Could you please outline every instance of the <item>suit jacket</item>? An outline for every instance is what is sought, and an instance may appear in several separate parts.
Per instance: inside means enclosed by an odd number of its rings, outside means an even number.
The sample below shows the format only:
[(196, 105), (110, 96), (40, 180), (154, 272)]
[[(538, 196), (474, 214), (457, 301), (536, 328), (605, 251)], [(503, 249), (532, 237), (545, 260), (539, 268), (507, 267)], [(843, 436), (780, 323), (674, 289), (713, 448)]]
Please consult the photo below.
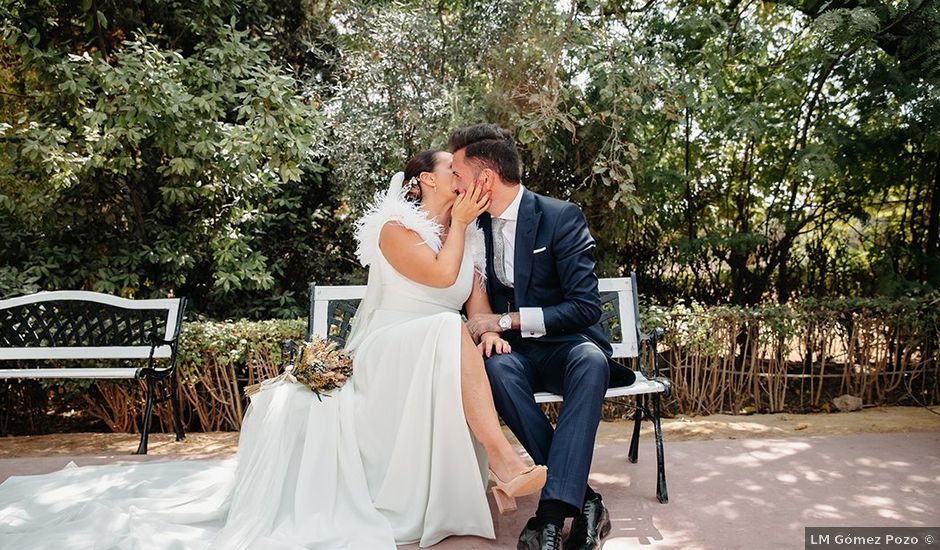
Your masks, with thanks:
[[(595, 242), (589, 231), (583, 213), (572, 203), (540, 195), (524, 189), (516, 225), (514, 255), (514, 293), (513, 310), (523, 307), (542, 307), (546, 331), (546, 335), (535, 340), (550, 342), (569, 340), (573, 336), (582, 335), (596, 344), (608, 357), (611, 369), (610, 386), (630, 385), (636, 380), (633, 371), (611, 359), (612, 348), (599, 322), (601, 315), (601, 303), (595, 267), (594, 249)], [(497, 279), (493, 268), (492, 219), (488, 212), (478, 218), (485, 237), (487, 261), (487, 285), (489, 293), (493, 296)], [(494, 304), (494, 312), (503, 313), (507, 310)]]

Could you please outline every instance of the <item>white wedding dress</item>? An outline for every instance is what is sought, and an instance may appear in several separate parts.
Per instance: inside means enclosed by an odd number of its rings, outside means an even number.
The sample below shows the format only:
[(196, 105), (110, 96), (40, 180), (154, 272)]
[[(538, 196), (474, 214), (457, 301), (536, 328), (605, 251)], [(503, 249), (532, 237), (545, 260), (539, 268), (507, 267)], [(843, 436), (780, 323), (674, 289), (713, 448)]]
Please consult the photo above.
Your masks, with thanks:
[(456, 284), (443, 290), (418, 284), (396, 273), (378, 249), (378, 235), (385, 221), (396, 220), (419, 233), (429, 247), (440, 250), (440, 228), (413, 205), (400, 199), (400, 174), (358, 225), (359, 259), (370, 267), (369, 286), (348, 345), (354, 356), (354, 375), (343, 388), (320, 400), (308, 389), (283, 376), (252, 396), (243, 424), (236, 458), (220, 461), (183, 460), (140, 464), (75, 467), (44, 475), (12, 477), (0, 485), (0, 549), (188, 550), (192, 549), (325, 550), (375, 550), (416, 542), (428, 547), (453, 534), (494, 538), (493, 523), (485, 493), (487, 467), (484, 454), (470, 433), (463, 412), (460, 385), (460, 308), (470, 294), (474, 270), (484, 273), (482, 233), (475, 227), (468, 229), (466, 251)]

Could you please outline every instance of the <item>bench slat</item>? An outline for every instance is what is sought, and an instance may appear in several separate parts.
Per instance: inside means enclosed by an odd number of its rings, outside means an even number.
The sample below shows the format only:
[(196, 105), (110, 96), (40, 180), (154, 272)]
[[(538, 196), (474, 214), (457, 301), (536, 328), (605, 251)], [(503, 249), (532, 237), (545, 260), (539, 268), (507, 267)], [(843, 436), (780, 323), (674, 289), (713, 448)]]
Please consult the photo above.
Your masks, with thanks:
[[(114, 346), (62, 347), (42, 346), (44, 347), (26, 347), (16, 348), (0, 347), (0, 360), (54, 359), (147, 359), (150, 354), (150, 346), (126, 346), (122, 347)], [(169, 358), (172, 354), (172, 348), (167, 344), (154, 349), (154, 358)]]
[(0, 379), (21, 378), (84, 378), (107, 379), (121, 379), (136, 378), (137, 368), (52, 368), (24, 369), (0, 369)]
[[(641, 372), (636, 372), (636, 382), (630, 386), (624, 387), (615, 387), (609, 388), (605, 395), (605, 399), (613, 397), (627, 396), (657, 393), (662, 393), (666, 390), (665, 385), (660, 382), (647, 379)], [(547, 392), (538, 392), (533, 395), (537, 403), (563, 402), (563, 397), (559, 395)]]

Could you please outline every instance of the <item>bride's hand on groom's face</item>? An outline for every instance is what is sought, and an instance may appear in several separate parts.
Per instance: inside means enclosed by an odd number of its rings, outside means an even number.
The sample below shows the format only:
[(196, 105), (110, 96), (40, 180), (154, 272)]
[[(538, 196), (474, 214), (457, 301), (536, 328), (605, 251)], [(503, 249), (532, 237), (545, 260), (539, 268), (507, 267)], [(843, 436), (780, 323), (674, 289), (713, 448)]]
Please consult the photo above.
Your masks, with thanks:
[(451, 213), (452, 220), (467, 224), (472, 222), (489, 207), (490, 199), (490, 194), (484, 191), (481, 185), (471, 184), (464, 192), (459, 194), (454, 203)]
[(484, 356), (491, 357), (493, 353), (500, 354), (511, 352), (511, 348), (508, 342), (503, 339), (496, 332), (487, 332), (483, 334), (477, 347)]

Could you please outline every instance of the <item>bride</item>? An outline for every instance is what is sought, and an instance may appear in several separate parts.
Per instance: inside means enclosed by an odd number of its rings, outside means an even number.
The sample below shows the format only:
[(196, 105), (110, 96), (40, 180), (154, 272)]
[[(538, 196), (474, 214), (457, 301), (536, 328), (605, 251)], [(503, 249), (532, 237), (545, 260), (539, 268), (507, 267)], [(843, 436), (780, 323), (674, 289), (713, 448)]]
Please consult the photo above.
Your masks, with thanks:
[(474, 343), (458, 312), (467, 301), (485, 300), (483, 238), (474, 221), (490, 200), (478, 187), (457, 195), (452, 186), (451, 154), (429, 150), (411, 159), (357, 225), (358, 259), (369, 268), (369, 283), (346, 348), (353, 354), (354, 373), (349, 383), (321, 401), (308, 388), (281, 376), (252, 397), (242, 426), (236, 458), (220, 461), (178, 461), (66, 468), (50, 474), (10, 478), (0, 485), (0, 549), (324, 549), (377, 549), (412, 543), (430, 546), (453, 534), (495, 538), (485, 491), (488, 479), (494, 482), (493, 494), (501, 513), (515, 510), (514, 497), (540, 491), (548, 474), (543, 466), (527, 466), (502, 434), (480, 353), (509, 352), (508, 344), (491, 332)]

